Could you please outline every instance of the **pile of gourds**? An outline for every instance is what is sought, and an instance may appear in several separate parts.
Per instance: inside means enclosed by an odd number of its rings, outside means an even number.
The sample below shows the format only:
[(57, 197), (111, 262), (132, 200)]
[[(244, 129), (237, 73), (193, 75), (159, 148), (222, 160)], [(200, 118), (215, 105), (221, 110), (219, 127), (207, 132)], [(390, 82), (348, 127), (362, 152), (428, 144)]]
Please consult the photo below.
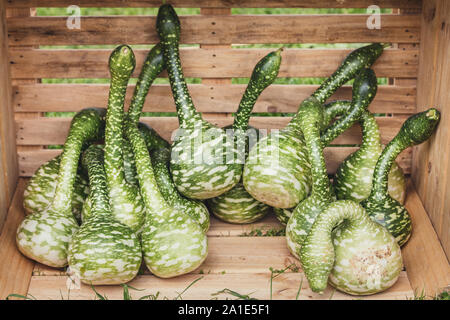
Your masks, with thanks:
[[(126, 45), (119, 46), (111, 53), (109, 61), (110, 85), (107, 109), (88, 108), (77, 113), (71, 123), (70, 130), (61, 155), (42, 165), (28, 183), (24, 196), (24, 207), (28, 214), (17, 229), (17, 246), (25, 256), (52, 267), (70, 267), (70, 272), (87, 284), (118, 284), (128, 282), (137, 275), (143, 259), (148, 269), (156, 276), (166, 278), (188, 273), (201, 265), (208, 253), (207, 232), (209, 225), (209, 211), (222, 220), (233, 223), (249, 223), (260, 219), (273, 209), (280, 221), (286, 225), (287, 244), (293, 255), (299, 258), (312, 290), (321, 293), (329, 283), (341, 291), (358, 295), (372, 294), (387, 289), (395, 283), (402, 268), (401, 247), (411, 235), (411, 219), (403, 204), (405, 196), (405, 177), (394, 159), (406, 148), (420, 143), (431, 137), (441, 114), (433, 108), (408, 118), (396, 136), (383, 149), (377, 124), (368, 108), (377, 91), (377, 79), (371, 67), (385, 47), (377, 43), (354, 50), (319, 88), (300, 104), (298, 112), (284, 129), (260, 138), (257, 130), (248, 126), (252, 109), (258, 97), (277, 77), (281, 61), (281, 49), (269, 53), (257, 63), (241, 100), (232, 126), (219, 128), (204, 120), (193, 104), (184, 78), (179, 56), (180, 22), (172, 6), (167, 4), (159, 8), (156, 27), (160, 42), (151, 49), (143, 65), (128, 111), (123, 111), (127, 86), (136, 64), (132, 49)], [(149, 87), (163, 69), (167, 70), (179, 120), (179, 128), (171, 145), (139, 120)], [(326, 168), (323, 148), (356, 122), (361, 124), (363, 136), (361, 147), (342, 162), (331, 184)], [(352, 79), (352, 100), (325, 103), (337, 89)]]

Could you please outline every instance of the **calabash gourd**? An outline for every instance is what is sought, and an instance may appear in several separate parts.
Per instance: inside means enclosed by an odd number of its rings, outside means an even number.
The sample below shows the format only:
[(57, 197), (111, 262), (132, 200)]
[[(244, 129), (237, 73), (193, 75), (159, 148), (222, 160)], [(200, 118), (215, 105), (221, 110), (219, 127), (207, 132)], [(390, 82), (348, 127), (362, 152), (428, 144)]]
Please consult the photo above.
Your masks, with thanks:
[[(247, 157), (249, 146), (249, 138), (254, 136), (259, 138), (259, 134), (256, 129), (252, 128), (248, 130), (248, 124), (251, 112), (257, 99), (262, 92), (266, 88), (276, 80), (281, 62), (281, 54), (282, 48), (278, 50), (270, 53), (261, 59), (256, 65), (253, 71), (248, 85), (240, 102), (238, 110), (235, 116), (234, 122), (231, 128), (239, 151), (245, 150), (245, 158)], [(213, 214), (226, 222), (237, 223), (250, 223), (258, 220), (265, 216), (270, 210), (270, 207), (253, 198), (245, 189), (241, 181), (231, 189), (217, 197), (207, 200), (207, 205)], [(227, 131), (231, 127), (224, 127)]]
[(159, 190), (145, 141), (136, 126), (129, 124), (126, 128), (126, 135), (131, 144), (135, 159), (141, 193), (145, 202), (146, 213), (141, 235), (142, 248), (145, 262), (148, 268), (154, 275), (164, 278), (173, 277), (190, 272), (200, 266), (206, 257), (208, 252), (207, 238), (199, 224), (187, 214), (179, 211), (168, 204)]
[(195, 108), (191, 98), (184, 78), (179, 56), (180, 22), (172, 6), (168, 4), (164, 4), (159, 8), (156, 27), (162, 46), (163, 55), (177, 111), (180, 126), (173, 140), (170, 167), (173, 180), (179, 192), (187, 197), (201, 200), (215, 197), (229, 190), (240, 181), (242, 170), (242, 164), (238, 163), (239, 153), (231, 137), (223, 130), (202, 119), (201, 115)]
[(327, 282), (340, 291), (355, 295), (365, 295), (377, 293), (387, 289), (395, 283), (403, 266), (400, 248), (393, 236), (382, 226), (372, 221), (361, 206), (350, 200), (339, 200), (329, 205), (326, 209), (319, 214), (310, 231), (306, 237), (301, 248), (300, 255), (301, 264), (309, 283), (310, 288), (315, 292), (322, 293), (327, 286)]
[(109, 58), (109, 67), (111, 78), (106, 119), (104, 155), (105, 169), (107, 180), (110, 202), (111, 200), (112, 212), (117, 220), (127, 225), (135, 231), (139, 230), (143, 223), (145, 210), (143, 201), (137, 186), (128, 183), (125, 178), (123, 155), (123, 145), (124, 103), (127, 86), (130, 77), (135, 67), (135, 57), (131, 48), (126, 45), (121, 45), (114, 49)]
[[(262, 139), (251, 149), (243, 170), (243, 182), (246, 189), (254, 198), (273, 207), (282, 208), (290, 208), (294, 207), (309, 194), (311, 185), (310, 170), (303, 139), (299, 124), (298, 116), (295, 116), (290, 122), (287, 127), (279, 131), (271, 132), (266, 138)], [(376, 43), (355, 50), (348, 55), (340, 66), (312, 95), (322, 104), (342, 85), (353, 78), (364, 69), (370, 67), (381, 54), (384, 46)], [(340, 126), (339, 130), (351, 125), (343, 120), (339, 121), (347, 125)], [(330, 128), (330, 133), (337, 135), (342, 133)]]
[(92, 202), (91, 215), (83, 223), (80, 228), (73, 236), (68, 248), (68, 260), (70, 272), (84, 283), (93, 285), (120, 284), (125, 283), (133, 279), (137, 274), (141, 265), (142, 255), (140, 242), (138, 237), (130, 227), (116, 220), (112, 212), (109, 199), (103, 157), (103, 151), (100, 146), (92, 145), (85, 152), (82, 159), (83, 165), (88, 170), (90, 189), (90, 198)]
[(63, 267), (67, 265), (67, 248), (73, 233), (78, 229), (78, 225), (73, 215), (72, 204), (74, 186), (79, 160), (83, 146), (90, 142), (100, 139), (102, 134), (104, 123), (104, 109), (85, 109), (74, 116), (72, 120), (69, 133), (63, 148), (57, 179), (57, 185), (54, 197), (50, 205), (44, 210), (27, 216), (18, 227), (16, 237), (17, 247), (24, 255), (43, 264), (54, 267)]
[(410, 116), (403, 124), (398, 133), (388, 144), (383, 150), (376, 164), (373, 174), (372, 188), (369, 197), (361, 203), (366, 210), (368, 214), (373, 220), (382, 225), (393, 235), (398, 242), (400, 246), (406, 243), (411, 234), (411, 219), (409, 214), (405, 207), (396, 200), (391, 197), (388, 192), (388, 174), (396, 158), (404, 149), (421, 143), (427, 140), (433, 133), (440, 119), (440, 113), (436, 108), (431, 108), (423, 112)]
[[(359, 149), (350, 155), (339, 165), (334, 178), (333, 183), (337, 199), (346, 199), (360, 202), (369, 196), (372, 185), (373, 172), (378, 159), (382, 151), (382, 147), (379, 128), (374, 116), (369, 111), (365, 111), (362, 115), (359, 121), (362, 131), (362, 142)], [(388, 176), (388, 191), (391, 196), (400, 203), (404, 203), (406, 191), (406, 181), (402, 169), (394, 162)], [(350, 101), (336, 101), (330, 108), (326, 108), (326, 114), (335, 110), (337, 114), (341, 113), (339, 109), (345, 109), (350, 106)]]

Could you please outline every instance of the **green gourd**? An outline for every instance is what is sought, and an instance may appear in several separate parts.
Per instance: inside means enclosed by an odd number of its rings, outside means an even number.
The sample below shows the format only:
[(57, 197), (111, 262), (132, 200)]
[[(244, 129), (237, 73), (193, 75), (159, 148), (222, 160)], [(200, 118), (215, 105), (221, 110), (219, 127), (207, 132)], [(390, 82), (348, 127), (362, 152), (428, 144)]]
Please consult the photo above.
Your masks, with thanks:
[(80, 228), (73, 236), (68, 249), (68, 260), (70, 272), (84, 283), (92, 285), (122, 284), (132, 280), (138, 273), (142, 258), (141, 245), (138, 237), (130, 227), (116, 220), (112, 213), (108, 193), (103, 157), (103, 151), (100, 146), (91, 145), (85, 152), (82, 158), (83, 166), (87, 168), (89, 178), (91, 206), (91, 215), (83, 223)]
[(409, 214), (405, 207), (391, 197), (388, 192), (388, 175), (393, 164), (396, 158), (401, 152), (407, 148), (421, 143), (427, 140), (433, 133), (440, 119), (440, 112), (433, 108), (431, 108), (426, 111), (410, 116), (403, 124), (398, 133), (388, 144), (383, 150), (376, 164), (373, 174), (372, 188), (369, 197), (361, 203), (371, 218), (378, 223), (384, 226), (396, 239), (400, 246), (406, 243), (410, 236), (411, 232), (411, 219)]
[(135, 67), (135, 57), (131, 48), (126, 45), (121, 45), (114, 49), (109, 58), (109, 67), (111, 78), (106, 119), (104, 155), (105, 166), (109, 195), (113, 214), (117, 220), (127, 225), (135, 231), (139, 230), (143, 223), (145, 210), (143, 201), (137, 186), (127, 182), (125, 178), (123, 155), (123, 144), (124, 103), (127, 86), (130, 77)]
[[(347, 157), (339, 166), (336, 172), (333, 183), (337, 198), (352, 200), (356, 202), (360, 202), (369, 196), (371, 189), (373, 172), (378, 159), (382, 151), (382, 145), (378, 125), (373, 115), (369, 111), (365, 111), (359, 121), (362, 131), (362, 142), (359, 149)], [(403, 204), (405, 199), (406, 187), (405, 177), (401, 168), (394, 162), (388, 176), (388, 191), (391, 197)], [(350, 106), (350, 101), (336, 101), (325, 111), (330, 113), (334, 111), (335, 113), (340, 114), (342, 109), (345, 109)]]
[(328, 282), (338, 290), (355, 295), (365, 295), (377, 293), (387, 289), (396, 282), (403, 267), (400, 247), (392, 236), (385, 228), (371, 220), (363, 208), (355, 202), (348, 200), (339, 200), (329, 205), (325, 210), (320, 213), (303, 243), (300, 253), (300, 260), (310, 286), (313, 292), (323, 293)]
[(156, 181), (160, 191), (168, 205), (179, 211), (187, 214), (199, 224), (205, 233), (208, 231), (210, 223), (209, 212), (205, 205), (201, 201), (187, 198), (180, 195), (174, 184), (169, 170), (170, 156), (170, 148), (161, 148), (159, 149), (155, 149), (150, 152), (151, 159)]
[(18, 227), (16, 237), (17, 247), (24, 255), (43, 264), (54, 267), (64, 267), (67, 263), (67, 248), (73, 233), (78, 229), (78, 225), (73, 215), (72, 205), (73, 193), (79, 161), (83, 146), (90, 142), (100, 139), (102, 134), (104, 123), (104, 109), (86, 109), (76, 114), (72, 120), (69, 133), (63, 148), (57, 179), (57, 185), (54, 197), (50, 205), (44, 210), (27, 216)]
[[(30, 214), (42, 211), (49, 206), (55, 194), (59, 169), (59, 165), (61, 156), (59, 155), (40, 166), (33, 175), (28, 182), (24, 192), (23, 206), (26, 214)], [(81, 215), (83, 204), (89, 193), (88, 182), (80, 171), (76, 174), (72, 203), (72, 207), (73, 215), (80, 224), (81, 221)]]
[[(286, 128), (273, 132), (259, 142), (251, 149), (243, 170), (243, 182), (246, 189), (254, 198), (273, 207), (282, 208), (293, 208), (310, 193), (311, 183), (310, 165), (307, 158), (304, 142), (300, 128), (298, 116), (294, 116)], [(340, 66), (312, 95), (321, 105), (343, 84), (352, 79), (364, 69), (370, 67), (381, 54), (384, 46), (380, 44), (372, 44), (355, 50), (348, 55)], [(353, 123), (342, 118), (339, 123), (333, 125), (338, 128), (341, 132), (329, 127), (329, 138), (340, 133)], [(307, 98), (305, 104), (309, 103)]]
[(141, 193), (145, 203), (146, 213), (141, 235), (141, 242), (145, 262), (149, 270), (158, 277), (167, 278), (184, 274), (194, 270), (201, 265), (208, 253), (207, 237), (198, 223), (184, 212), (179, 211), (168, 204), (161, 193), (158, 187), (148, 150), (144, 139), (135, 125), (126, 124), (126, 135), (131, 144), (135, 159)]
[(163, 55), (176, 107), (180, 126), (174, 138), (170, 166), (173, 180), (179, 192), (187, 197), (201, 200), (215, 197), (229, 190), (239, 182), (242, 172), (242, 164), (238, 163), (239, 153), (232, 139), (221, 129), (202, 119), (201, 115), (195, 108), (184, 79), (179, 54), (180, 22), (172, 6), (168, 4), (164, 4), (159, 8), (156, 27), (162, 46)]

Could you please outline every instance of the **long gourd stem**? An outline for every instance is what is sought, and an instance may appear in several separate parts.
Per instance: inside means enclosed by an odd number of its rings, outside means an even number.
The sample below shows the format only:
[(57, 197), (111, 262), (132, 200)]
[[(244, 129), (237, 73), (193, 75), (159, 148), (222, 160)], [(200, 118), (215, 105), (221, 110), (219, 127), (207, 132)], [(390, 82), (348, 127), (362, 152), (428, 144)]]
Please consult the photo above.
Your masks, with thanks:
[(314, 291), (322, 293), (327, 286), (328, 277), (333, 267), (335, 260), (335, 252), (332, 240), (332, 231), (345, 220), (348, 221), (346, 228), (358, 228), (371, 223), (363, 208), (353, 201), (345, 200), (341, 200), (332, 203), (318, 216), (309, 233), (302, 245), (300, 253), (301, 262), (311, 288)]
[(334, 101), (326, 104), (324, 105), (323, 122), (323, 128), (326, 129), (331, 123), (334, 118), (345, 115), (351, 107), (351, 101), (347, 100), (337, 100), (339, 101)]
[(155, 79), (162, 71), (164, 66), (162, 54), (162, 47), (160, 43), (158, 43), (150, 50), (144, 63), (136, 85), (135, 89), (127, 115), (127, 116), (133, 124), (137, 124), (141, 115), (143, 106), (150, 87)]
[(164, 199), (158, 187), (148, 150), (144, 139), (136, 126), (127, 123), (125, 127), (125, 132), (127, 137), (131, 144), (135, 157), (136, 167), (139, 179), (141, 194), (144, 200), (147, 211), (147, 214), (158, 216), (160, 216), (166, 212), (170, 208)]
[(87, 167), (88, 174), (89, 178), (90, 194), (89, 196), (91, 201), (92, 207), (91, 211), (97, 215), (100, 214), (111, 214), (111, 210), (107, 186), (106, 175), (103, 163), (103, 150), (99, 147), (95, 145), (91, 145), (85, 152), (82, 159), (84, 167)]
[(155, 179), (156, 177), (157, 184), (162, 194), (166, 195), (166, 199), (169, 204), (178, 196), (178, 192), (172, 180), (169, 169), (170, 155), (170, 150), (165, 148), (159, 148), (161, 149), (156, 149), (150, 152), (151, 161), (155, 172), (156, 172)]

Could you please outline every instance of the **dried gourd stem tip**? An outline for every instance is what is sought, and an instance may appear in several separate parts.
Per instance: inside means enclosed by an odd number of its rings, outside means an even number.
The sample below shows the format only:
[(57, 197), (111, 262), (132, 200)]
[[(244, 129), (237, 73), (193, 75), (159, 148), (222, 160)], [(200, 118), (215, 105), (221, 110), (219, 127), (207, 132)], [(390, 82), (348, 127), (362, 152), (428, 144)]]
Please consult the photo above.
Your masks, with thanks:
[(391, 43), (381, 43), (382, 47), (385, 48), (391, 47)]
[(278, 55), (282, 54), (281, 53), (284, 49), (284, 47), (280, 47), (277, 51), (276, 49), (276, 54)]
[(429, 119), (438, 119), (440, 114), (438, 110), (434, 108), (430, 108), (432, 109), (428, 110), (426, 114)]

